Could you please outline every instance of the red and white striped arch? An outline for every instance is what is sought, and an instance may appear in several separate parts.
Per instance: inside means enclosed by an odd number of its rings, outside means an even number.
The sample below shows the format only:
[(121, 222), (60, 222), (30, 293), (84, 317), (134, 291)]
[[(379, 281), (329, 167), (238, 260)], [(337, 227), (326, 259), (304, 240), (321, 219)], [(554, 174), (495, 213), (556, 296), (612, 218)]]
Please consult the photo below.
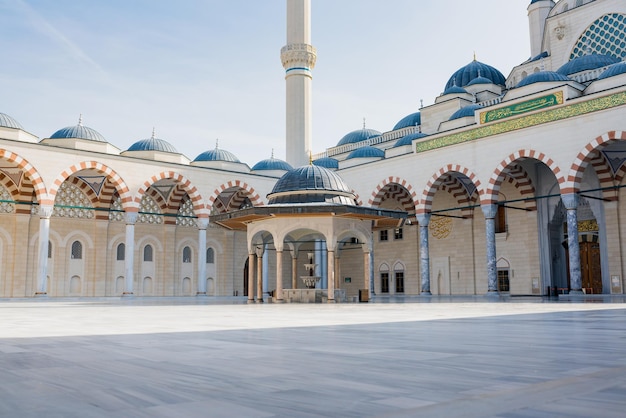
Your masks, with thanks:
[(437, 191), (443, 186), (444, 182), (450, 178), (453, 174), (462, 175), (466, 177), (474, 184), (479, 195), (482, 195), (481, 187), (481, 183), (477, 176), (472, 171), (467, 168), (457, 164), (449, 164), (443, 167), (442, 167), (431, 177), (423, 191), (417, 207), (416, 214), (422, 214), (431, 212), (433, 199)]
[(565, 194), (578, 192), (580, 188), (580, 184), (586, 167), (592, 162), (596, 155), (596, 153), (612, 143), (617, 141), (626, 140), (626, 132), (622, 131), (610, 131), (597, 137), (589, 143), (578, 153), (576, 158), (571, 167), (567, 177), (567, 181), (561, 185), (561, 193)]
[(29, 179), (35, 194), (37, 201), (41, 204), (53, 204), (54, 199), (48, 198), (46, 188), (42, 178), (38, 171), (26, 160), (17, 154), (4, 149), (0, 149), (0, 159), (4, 159), (10, 163), (14, 164), (19, 168), (23, 170), (25, 177)]
[(137, 192), (133, 199), (134, 206), (138, 209), (140, 206), (142, 197), (151, 186), (162, 180), (172, 180), (186, 192), (193, 204), (194, 212), (196, 216), (207, 216), (208, 212), (203, 202), (203, 200), (197, 188), (193, 185), (191, 181), (181, 174), (173, 171), (164, 171), (152, 176), (151, 176), (149, 180), (145, 181), (141, 187)]
[[(233, 180), (218, 186), (220, 187), (216, 188), (208, 200), (207, 209), (210, 211), (216, 203), (216, 201), (221, 193), (229, 190), (238, 189), (243, 191), (246, 196), (251, 202), (253, 206), (263, 206), (264, 204), (261, 198), (254, 188), (243, 181), (239, 180)], [(224, 208), (227, 210), (229, 208)]]
[(390, 176), (378, 184), (376, 188), (372, 193), (370, 200), (368, 201), (368, 205), (372, 207), (379, 207), (386, 199), (393, 199), (401, 206), (403, 210), (411, 214), (415, 212), (416, 203), (415, 202), (416, 193), (410, 183), (403, 178)]

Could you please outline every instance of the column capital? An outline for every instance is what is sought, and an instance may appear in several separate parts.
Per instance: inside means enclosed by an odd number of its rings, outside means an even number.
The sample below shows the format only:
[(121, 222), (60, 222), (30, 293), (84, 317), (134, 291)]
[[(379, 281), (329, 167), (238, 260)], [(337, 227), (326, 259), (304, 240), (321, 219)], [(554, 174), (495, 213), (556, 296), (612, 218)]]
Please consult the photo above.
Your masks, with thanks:
[(482, 203), (481, 208), (486, 219), (494, 219), (497, 213), (498, 205), (496, 204), (483, 204)]
[(137, 222), (138, 218), (138, 212), (124, 212), (124, 216), (125, 222), (127, 225), (133, 225)]
[(579, 195), (576, 193), (570, 193), (566, 194), (562, 194), (561, 197), (563, 203), (566, 209), (569, 210), (577, 209), (579, 202)]
[(40, 218), (48, 219), (52, 216), (53, 210), (54, 209), (53, 205), (39, 205), (38, 212), (38, 216), (39, 214)]
[(422, 214), (417, 214), (416, 216), (419, 226), (427, 227), (429, 224), (431, 218), (431, 214), (429, 213), (424, 213)]
[(256, 256), (260, 258), (263, 256), (264, 252), (264, 246), (262, 245), (258, 245), (260, 246), (255, 246), (254, 249)]
[(209, 224), (209, 218), (203, 218), (198, 218), (196, 221), (197, 226), (199, 230), (205, 230), (208, 228)]

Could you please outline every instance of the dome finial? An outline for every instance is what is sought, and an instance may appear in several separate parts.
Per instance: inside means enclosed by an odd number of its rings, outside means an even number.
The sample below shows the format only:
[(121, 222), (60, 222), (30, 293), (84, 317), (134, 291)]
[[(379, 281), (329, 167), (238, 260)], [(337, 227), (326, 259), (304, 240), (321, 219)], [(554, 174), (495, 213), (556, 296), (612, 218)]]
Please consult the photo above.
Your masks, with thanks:
[(476, 53), (474, 50), (473, 57), (473, 61), (477, 61), (476, 57)]
[(420, 108), (421, 110), (424, 106), (423, 99), (420, 99)]
[(271, 159), (274, 159), (274, 148), (272, 148), (271, 151)]
[(82, 126), (82, 114), (83, 113), (79, 114), (78, 126)]
[(153, 141), (155, 138), (155, 128), (154, 126), (152, 131), (151, 138)]
[(366, 119), (364, 116), (363, 121), (363, 130), (367, 129), (366, 128)]
[(312, 151), (309, 151), (309, 165), (312, 166), (313, 164)]
[(216, 141), (215, 150), (219, 149), (218, 148), (219, 139), (217, 137)]

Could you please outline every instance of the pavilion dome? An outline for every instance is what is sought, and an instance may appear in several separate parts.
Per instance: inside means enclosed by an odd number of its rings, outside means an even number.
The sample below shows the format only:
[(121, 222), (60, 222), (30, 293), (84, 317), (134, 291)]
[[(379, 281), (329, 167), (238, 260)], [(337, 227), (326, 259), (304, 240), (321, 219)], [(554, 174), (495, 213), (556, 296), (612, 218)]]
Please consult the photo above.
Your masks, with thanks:
[(277, 159), (272, 156), (271, 158), (263, 160), (259, 162), (252, 167), (252, 171), (271, 171), (275, 170), (284, 171), (289, 171), (293, 169), (291, 165), (284, 161), (279, 159)]
[(234, 154), (226, 150), (220, 149), (216, 148), (212, 150), (206, 151), (198, 155), (194, 160), (194, 162), (220, 161), (231, 162), (239, 163), (240, 161)]
[(472, 62), (456, 71), (449, 79), (445, 87), (444, 91), (453, 86), (464, 87), (469, 85), (475, 78), (482, 77), (488, 79), (493, 84), (504, 86), (506, 80), (504, 76), (500, 71), (493, 67), (475, 60), (472, 61)]
[(394, 126), (393, 130), (403, 129), (404, 128), (419, 125), (421, 125), (421, 115), (420, 111), (415, 113), (411, 114), (403, 118)]
[(568, 76), (569, 75), (584, 71), (592, 70), (611, 65), (620, 62), (620, 59), (609, 55), (591, 54), (575, 58), (571, 60), (559, 68), (556, 72), (560, 74)]
[(427, 136), (429, 136), (425, 134), (420, 132), (416, 132), (418, 133), (409, 134), (401, 138), (394, 144), (393, 148), (394, 148), (407, 145), (411, 145), (413, 140), (423, 138)]
[(482, 108), (482, 106), (476, 104), (472, 104), (472, 105), (467, 106), (460, 109), (455, 112), (450, 116), (449, 120), (453, 120), (461, 118), (470, 116), (473, 117), (475, 113), (476, 110)]
[(363, 141), (382, 135), (381, 132), (371, 129), (364, 128), (359, 130), (353, 131), (347, 134), (338, 142), (337, 146), (349, 144), (356, 143)]
[(350, 159), (363, 158), (385, 158), (385, 152), (377, 148), (370, 146), (366, 146), (357, 149), (351, 152), (346, 158), (346, 160)]
[(598, 80), (600, 80), (626, 73), (626, 62), (620, 62), (612, 65), (603, 72), (598, 78)]
[(519, 82), (516, 87), (521, 87), (536, 83), (544, 82), (565, 81), (571, 81), (568, 77), (562, 74), (556, 72), (550, 71), (542, 71), (535, 73), (531, 74), (526, 77)]
[(308, 165), (291, 170), (282, 176), (275, 185), (272, 191), (267, 196), (269, 205), (280, 204), (299, 204), (322, 203), (349, 205), (356, 205), (356, 197), (340, 176), (333, 171), (324, 167), (312, 165)]
[(58, 130), (50, 136), (50, 139), (81, 139), (99, 142), (107, 142), (105, 138), (97, 131), (82, 124), (82, 116), (81, 116), (77, 125), (73, 126), (69, 126)]
[(15, 120), (15, 119), (8, 115), (3, 113), (0, 113), (0, 127), (19, 129), (24, 130), (20, 123)]
[(312, 163), (313, 165), (323, 167), (329, 169), (338, 169), (339, 165), (339, 164), (338, 160), (330, 157), (324, 157), (316, 160)]
[(154, 135), (150, 138), (141, 140), (136, 142), (129, 147), (127, 151), (156, 151), (170, 153), (179, 153), (174, 146), (173, 146), (168, 142), (162, 139), (156, 138), (155, 139)]

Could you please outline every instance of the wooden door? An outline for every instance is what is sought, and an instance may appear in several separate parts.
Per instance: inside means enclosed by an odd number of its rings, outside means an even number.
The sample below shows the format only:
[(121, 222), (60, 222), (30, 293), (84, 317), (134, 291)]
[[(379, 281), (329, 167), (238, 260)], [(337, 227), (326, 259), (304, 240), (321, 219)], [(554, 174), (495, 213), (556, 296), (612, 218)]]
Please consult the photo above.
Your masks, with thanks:
[(586, 293), (598, 294), (602, 294), (602, 283), (600, 257), (600, 247), (598, 242), (581, 242), (580, 245), (581, 270), (582, 282), (582, 287), (585, 289)]

